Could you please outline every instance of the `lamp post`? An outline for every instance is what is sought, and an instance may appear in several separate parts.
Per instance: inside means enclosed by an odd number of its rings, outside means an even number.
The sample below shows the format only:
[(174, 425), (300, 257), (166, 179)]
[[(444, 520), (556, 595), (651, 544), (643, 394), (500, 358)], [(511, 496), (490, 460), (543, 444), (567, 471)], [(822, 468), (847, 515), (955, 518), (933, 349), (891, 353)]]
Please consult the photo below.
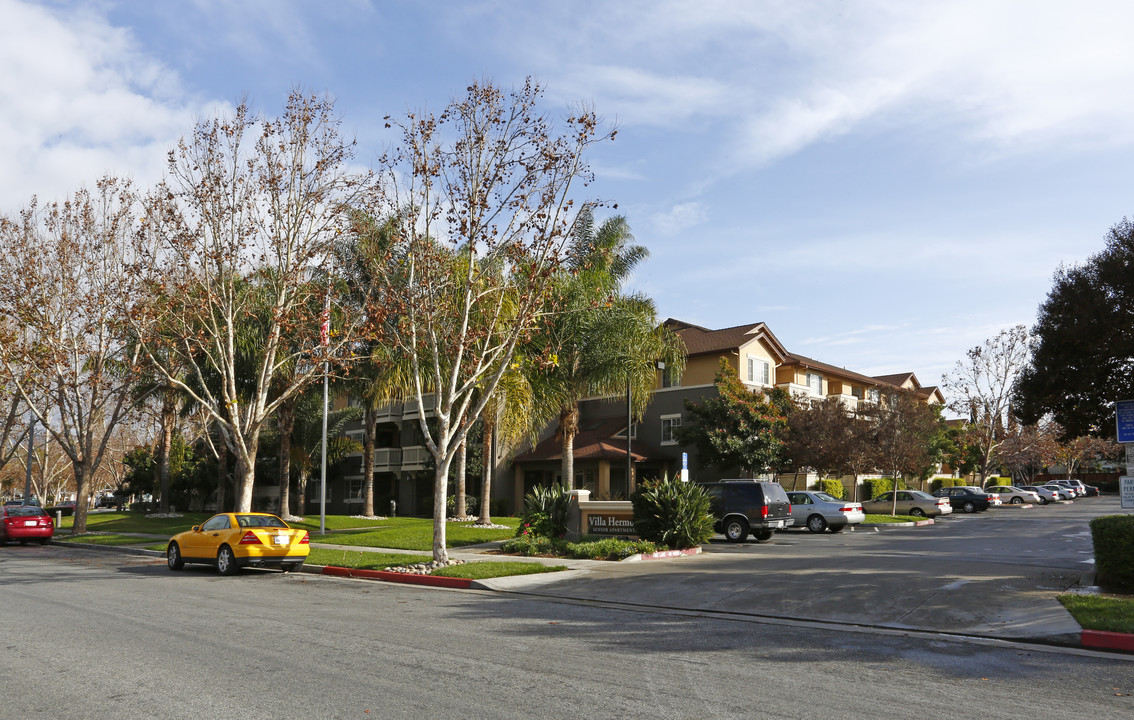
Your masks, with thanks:
[(31, 492), (32, 472), (32, 463), (34, 447), (34, 433), (35, 417), (33, 414), (29, 425), (28, 438), (28, 446), (26, 464), (26, 468), (25, 487), (23, 501), (23, 505), (28, 506)]

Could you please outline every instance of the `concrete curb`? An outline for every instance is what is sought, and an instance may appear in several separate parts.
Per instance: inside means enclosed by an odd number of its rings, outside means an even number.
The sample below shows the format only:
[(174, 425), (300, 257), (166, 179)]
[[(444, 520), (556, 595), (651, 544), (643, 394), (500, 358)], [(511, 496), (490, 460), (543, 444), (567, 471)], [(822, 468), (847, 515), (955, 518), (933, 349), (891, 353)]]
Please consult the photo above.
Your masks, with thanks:
[(632, 562), (653, 560), (697, 555), (702, 553), (702, 549), (699, 545), (698, 547), (685, 549), (660, 551), (652, 553), (639, 554), (628, 556), (619, 562)]
[(857, 527), (886, 528), (919, 527), (936, 524), (934, 519), (928, 519), (912, 522), (890, 523), (859, 523)]
[(470, 579), (396, 572), (348, 568), (333, 566), (324, 566), (320, 574), (341, 577), (378, 580), (389, 582), (461, 589), (469, 589), (474, 581)]

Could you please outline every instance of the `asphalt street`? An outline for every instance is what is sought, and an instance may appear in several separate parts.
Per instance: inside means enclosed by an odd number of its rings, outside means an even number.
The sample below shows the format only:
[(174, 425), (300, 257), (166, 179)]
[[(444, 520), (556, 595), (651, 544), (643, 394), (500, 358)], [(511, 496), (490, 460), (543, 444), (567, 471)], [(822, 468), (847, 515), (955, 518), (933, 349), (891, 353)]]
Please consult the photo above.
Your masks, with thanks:
[[(1085, 518), (1117, 509), (1102, 501), (959, 518), (928, 528), (816, 535), (789, 532), (766, 544), (713, 544), (699, 557), (639, 563), (606, 563), (499, 592), (446, 590), (258, 570), (224, 579), (205, 566), (171, 574), (161, 560), (58, 546), (0, 547), (0, 605), (6, 633), (0, 660), (0, 718), (55, 717), (96, 718), (362, 718), (561, 718), (904, 717), (1069, 718), (1134, 716), (1134, 657), (1037, 643), (1012, 641), (1007, 626), (978, 638), (936, 631), (938, 608), (996, 630), (997, 608), (1029, 607), (1014, 617), (1047, 612), (1060, 588), (1089, 569), (1090, 540), (1082, 536)], [(870, 574), (882, 588), (866, 593)]]
[(971, 515), (949, 515), (929, 527), (871, 529), (815, 534), (800, 529), (778, 533), (770, 543), (729, 544), (718, 538), (699, 556), (641, 563), (593, 563), (585, 572), (506, 581), (509, 589), (565, 598), (765, 617), (800, 619), (1077, 645), (1080, 628), (1057, 600), (1057, 595), (1076, 586), (1094, 567), (1088, 522), (1095, 516), (1122, 512), (1117, 497), (1107, 496), (1047, 507), (1004, 508)]

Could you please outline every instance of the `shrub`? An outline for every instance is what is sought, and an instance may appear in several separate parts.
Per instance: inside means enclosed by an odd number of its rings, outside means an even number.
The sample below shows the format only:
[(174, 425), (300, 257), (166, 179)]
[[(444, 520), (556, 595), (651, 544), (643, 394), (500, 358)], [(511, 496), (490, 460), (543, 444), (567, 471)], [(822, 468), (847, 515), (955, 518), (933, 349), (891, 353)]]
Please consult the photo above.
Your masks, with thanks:
[(818, 490), (839, 499), (846, 499), (847, 495), (846, 487), (841, 480), (827, 478), (822, 480), (818, 484)]
[(626, 540), (615, 538), (587, 539), (583, 538), (578, 542), (566, 543), (566, 549), (571, 558), (580, 559), (621, 560), (636, 554), (657, 552), (658, 548), (653, 542), (642, 540)]
[(1124, 590), (1134, 590), (1134, 515), (1111, 515), (1094, 518), (1090, 523), (1098, 581), (1106, 586)]
[[(891, 491), (895, 489), (895, 481), (890, 478), (876, 478), (864, 480), (863, 485), (868, 499), (876, 498), (883, 493)], [(903, 481), (897, 480), (897, 490), (908, 489), (908, 487)]]
[[(469, 515), (477, 515), (479, 508), (479, 497), (466, 493), (466, 513)], [(456, 497), (450, 494), (447, 500), (447, 512), (450, 517), (454, 516), (456, 511)]]
[[(561, 555), (562, 541), (557, 541), (546, 537), (534, 535), (529, 532), (522, 532), (519, 536), (501, 543), (501, 550), (506, 553), (514, 553), (526, 556)], [(524, 525), (520, 529), (524, 531)]]
[(666, 476), (659, 481), (642, 484), (631, 496), (635, 529), (641, 539), (673, 549), (697, 547), (706, 542), (713, 534), (713, 520), (708, 496), (702, 487), (692, 482), (682, 482), (678, 479)]
[(566, 534), (571, 497), (561, 485), (553, 485), (548, 487), (538, 486), (525, 496), (523, 509), (520, 515), (520, 526), (517, 532), (517, 537), (526, 531), (534, 535), (557, 538)]

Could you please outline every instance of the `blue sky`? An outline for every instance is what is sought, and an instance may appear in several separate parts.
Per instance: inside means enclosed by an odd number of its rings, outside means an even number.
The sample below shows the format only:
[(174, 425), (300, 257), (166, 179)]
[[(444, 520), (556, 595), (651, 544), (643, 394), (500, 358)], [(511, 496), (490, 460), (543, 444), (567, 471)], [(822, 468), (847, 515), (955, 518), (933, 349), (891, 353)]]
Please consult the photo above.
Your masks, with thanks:
[(130, 175), (143, 185), (161, 176), (166, 150), (199, 119), (232, 106), (245, 95), (264, 113), (277, 113), (292, 87), (333, 95), (345, 129), (359, 141), (358, 162), (369, 165), (394, 138), (383, 128), (382, 115), (440, 108), (477, 76), (516, 86), (529, 74), (547, 86), (545, 110), (557, 113), (582, 100), (619, 127), (618, 139), (590, 156), (597, 178), (587, 196), (615, 202), (651, 255), (632, 283), (655, 298), (660, 315), (718, 328), (763, 320), (791, 351), (869, 374), (915, 371), (923, 384), (935, 384), (967, 350), (1009, 325), (1032, 324), (1058, 265), (1080, 262), (1101, 249), (1106, 229), (1131, 212), (1134, 154), (1134, 43), (1134, 3), (1088, 0), (1071, 3), (1043, 0), (716, 2), (336, 1), (0, 2), (0, 212), (11, 213), (33, 196), (58, 198), (108, 172)]

